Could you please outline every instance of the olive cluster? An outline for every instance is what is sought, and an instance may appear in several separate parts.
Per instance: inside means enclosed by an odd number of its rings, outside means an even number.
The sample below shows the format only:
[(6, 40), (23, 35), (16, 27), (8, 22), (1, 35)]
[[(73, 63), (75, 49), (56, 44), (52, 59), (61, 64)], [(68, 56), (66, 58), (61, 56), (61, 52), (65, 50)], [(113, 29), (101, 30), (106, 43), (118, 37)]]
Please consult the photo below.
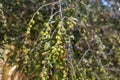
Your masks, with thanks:
[(35, 22), (32, 18), (30, 22), (28, 25), (27, 29), (26, 34), (29, 35), (33, 24), (35, 24)]

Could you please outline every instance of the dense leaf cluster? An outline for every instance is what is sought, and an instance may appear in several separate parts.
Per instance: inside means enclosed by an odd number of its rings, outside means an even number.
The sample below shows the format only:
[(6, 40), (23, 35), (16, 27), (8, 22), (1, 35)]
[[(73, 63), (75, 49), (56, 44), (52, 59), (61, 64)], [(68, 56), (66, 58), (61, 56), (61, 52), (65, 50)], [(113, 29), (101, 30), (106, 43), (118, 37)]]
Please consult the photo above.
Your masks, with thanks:
[(120, 34), (120, 23), (119, 14), (117, 14), (119, 6), (114, 6), (116, 10), (109, 9), (102, 5), (101, 1), (97, 0), (93, 1), (89, 0), (12, 0), (6, 1), (8, 0), (0, 1), (0, 41), (1, 57), (6, 58), (4, 55), (8, 58), (3, 60), (6, 60), (9, 65), (17, 65), (19, 70), (23, 71), (26, 75), (30, 76), (30, 80), (67, 80), (65, 79), (74, 80), (110, 80), (114, 79), (117, 80), (120, 78)]

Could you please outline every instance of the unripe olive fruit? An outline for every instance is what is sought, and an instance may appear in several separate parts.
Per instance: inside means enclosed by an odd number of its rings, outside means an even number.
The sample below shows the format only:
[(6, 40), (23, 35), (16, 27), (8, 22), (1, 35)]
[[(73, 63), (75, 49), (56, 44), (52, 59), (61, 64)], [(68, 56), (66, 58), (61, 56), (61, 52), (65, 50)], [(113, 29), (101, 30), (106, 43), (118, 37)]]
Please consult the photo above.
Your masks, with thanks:
[(36, 23), (35, 22), (32, 18), (31, 23), (32, 24)]
[(56, 36), (56, 38), (57, 40), (61, 40), (60, 36)]

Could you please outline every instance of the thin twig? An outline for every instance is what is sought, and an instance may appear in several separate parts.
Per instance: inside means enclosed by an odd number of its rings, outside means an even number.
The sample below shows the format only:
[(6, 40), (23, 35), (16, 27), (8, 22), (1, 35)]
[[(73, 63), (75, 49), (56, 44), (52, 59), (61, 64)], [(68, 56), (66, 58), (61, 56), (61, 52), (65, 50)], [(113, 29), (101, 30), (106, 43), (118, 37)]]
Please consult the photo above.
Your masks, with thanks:
[(79, 64), (80, 64), (86, 55), (90, 50), (91, 49), (87, 49), (83, 55), (78, 63)]
[(49, 20), (48, 21), (49, 24), (51, 20), (52, 22), (53, 17), (58, 13), (60, 12), (58, 11), (56, 12), (50, 16)]
[(61, 4), (62, 0), (59, 0), (59, 9), (61, 21), (63, 17), (62, 12), (62, 8)]
[[(37, 13), (38, 11), (39, 13), (39, 10), (46, 6), (53, 4), (58, 4), (60, 2), (56, 1), (58, 2), (52, 2), (44, 5), (38, 8), (34, 14), (33, 15), (31, 19), (32, 21)], [(29, 25), (31, 22), (30, 20)]]
[(120, 69), (116, 68), (104, 68), (111, 71), (120, 72)]

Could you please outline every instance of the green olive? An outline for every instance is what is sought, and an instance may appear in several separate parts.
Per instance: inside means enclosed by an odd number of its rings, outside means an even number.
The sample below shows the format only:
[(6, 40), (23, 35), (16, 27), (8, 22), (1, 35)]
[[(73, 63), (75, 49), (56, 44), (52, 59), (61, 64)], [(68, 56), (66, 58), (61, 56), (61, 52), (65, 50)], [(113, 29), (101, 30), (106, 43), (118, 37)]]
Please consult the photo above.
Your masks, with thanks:
[(31, 23), (32, 24), (36, 23), (35, 22), (32, 18)]

